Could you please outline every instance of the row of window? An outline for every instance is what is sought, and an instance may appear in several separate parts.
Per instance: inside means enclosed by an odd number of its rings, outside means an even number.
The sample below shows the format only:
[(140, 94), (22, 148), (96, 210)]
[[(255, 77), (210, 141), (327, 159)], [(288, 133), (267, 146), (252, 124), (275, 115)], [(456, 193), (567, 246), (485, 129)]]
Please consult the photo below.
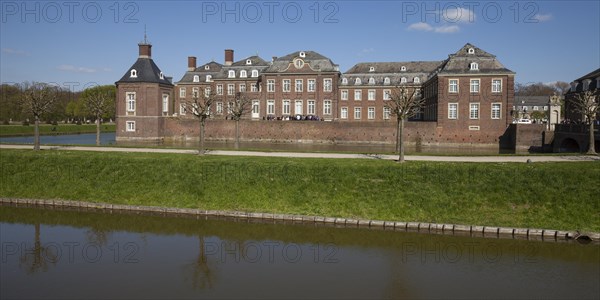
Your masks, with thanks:
[[(292, 81), (289, 79), (282, 79), (282, 92), (292, 92)], [(296, 79), (294, 82), (294, 92), (304, 92), (304, 79)], [(331, 92), (333, 88), (332, 79), (328, 78), (323, 79), (323, 92)], [(307, 79), (307, 83), (306, 88), (307, 92), (314, 92), (317, 90), (316, 79)], [(276, 88), (275, 87), (275, 80), (268, 79), (267, 82), (267, 92), (275, 92)]]
[[(480, 119), (480, 103), (469, 103), (469, 119)], [(448, 119), (452, 119), (455, 120), (459, 118), (459, 113), (458, 115), (459, 107), (459, 103), (448, 103)], [(501, 119), (501, 103), (492, 103), (491, 108), (491, 119)]]
[[(368, 90), (367, 93), (367, 100), (372, 101), (376, 100), (376, 90)], [(361, 101), (362, 99), (362, 90), (354, 90), (354, 100), (357, 101)], [(340, 93), (340, 99), (343, 100), (348, 100), (349, 98), (349, 91), (347, 90), (341, 90)], [(383, 100), (390, 100), (391, 98), (391, 90), (383, 90)]]
[[(451, 93), (458, 93), (459, 91), (459, 79), (449, 79), (448, 92)], [(501, 93), (502, 91), (502, 80), (500, 79), (492, 79), (492, 83), (491, 88), (492, 93)], [(479, 93), (480, 91), (480, 79), (470, 79), (470, 92), (473, 93)]]
[[(354, 82), (355, 85), (362, 85), (362, 79), (360, 78), (356, 78)], [(384, 78), (384, 85), (390, 85), (391, 81), (389, 77), (385, 77), (387, 78)], [(368, 83), (370, 85), (375, 85), (375, 80), (373, 77), (369, 78)], [(420, 83), (420, 78), (418, 77), (414, 77), (412, 82), (415, 83)], [(408, 79), (406, 77), (402, 77), (400, 81), (400, 83), (407, 83)], [(346, 78), (342, 78), (342, 85), (347, 85), (348, 83), (348, 79)]]
[[(304, 116), (304, 100), (286, 100), (282, 100), (282, 106), (281, 111), (282, 115), (291, 115), (292, 111), (292, 103), (294, 109), (293, 111), (295, 115), (299, 114)], [(307, 100), (306, 115), (317, 115), (316, 106), (316, 100)], [(323, 100), (323, 115), (332, 115), (332, 100)], [(267, 100), (267, 104), (266, 111), (267, 115), (276, 115), (275, 106), (275, 100)], [(260, 100), (253, 100), (252, 105), (251, 112), (258, 117)], [(215, 110), (216, 114), (223, 114), (224, 110), (223, 102), (215, 102), (216, 108)], [(182, 103), (180, 106), (180, 114), (185, 115), (187, 111), (186, 103)], [(228, 113), (230, 113), (229, 106), (230, 108), (234, 103), (227, 103)]]
[[(376, 108), (374, 107), (368, 107), (367, 110), (367, 119), (370, 120), (374, 120), (376, 116)], [(361, 120), (362, 118), (362, 108), (360, 107), (356, 107), (354, 108), (354, 112), (353, 119), (356, 120)], [(340, 118), (343, 119), (349, 119), (349, 112), (348, 107), (341, 107), (340, 112)], [(383, 110), (383, 119), (386, 120), (390, 119), (391, 111), (389, 107), (384, 107)]]
[[(127, 92), (126, 95), (126, 114), (129, 115), (135, 115), (136, 109), (136, 93), (134, 92)], [(163, 93), (162, 98), (162, 111), (163, 115), (168, 115), (169, 111), (169, 94), (165, 93)]]

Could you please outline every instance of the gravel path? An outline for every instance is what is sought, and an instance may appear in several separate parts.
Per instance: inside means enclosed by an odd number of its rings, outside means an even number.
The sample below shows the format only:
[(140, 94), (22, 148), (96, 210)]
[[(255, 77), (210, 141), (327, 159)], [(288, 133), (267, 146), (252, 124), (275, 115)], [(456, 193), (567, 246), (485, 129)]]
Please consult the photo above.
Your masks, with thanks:
[[(450, 162), (526, 162), (529, 160), (532, 162), (562, 162), (585, 161), (599, 161), (600, 157), (596, 156), (587, 156), (583, 155), (575, 156), (571, 155), (567, 156), (549, 155), (530, 156), (520, 155), (488, 156), (436, 156), (414, 155), (408, 155), (404, 157), (408, 161), (427, 161)], [(301, 158), (308, 158), (369, 159), (375, 159), (396, 160), (398, 155), (362, 154), (326, 153), (269, 152), (247, 151), (235, 151), (216, 150), (212, 151), (207, 151), (207, 155), (236, 156), (272, 157)], [(148, 148), (130, 148), (108, 147), (65, 146), (41, 146), (42, 150), (58, 150), (81, 151), (114, 152), (160, 153), (195, 154), (198, 152), (192, 149), (170, 149)], [(15, 145), (1, 144), (0, 149), (32, 149), (32, 145)]]

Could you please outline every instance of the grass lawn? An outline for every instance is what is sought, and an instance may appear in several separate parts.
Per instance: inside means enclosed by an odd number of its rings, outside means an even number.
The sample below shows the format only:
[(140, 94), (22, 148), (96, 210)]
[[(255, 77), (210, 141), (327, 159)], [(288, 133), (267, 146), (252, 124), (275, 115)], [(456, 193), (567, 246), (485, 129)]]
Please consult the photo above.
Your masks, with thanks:
[[(90, 124), (79, 125), (73, 124), (60, 124), (56, 126), (47, 124), (40, 124), (40, 134), (44, 135), (61, 134), (69, 134), (92, 133), (96, 133), (96, 124)], [(32, 124), (28, 126), (18, 125), (0, 125), (0, 136), (28, 136), (33, 135), (35, 126)], [(115, 132), (115, 124), (103, 124), (101, 127), (101, 132)]]
[(92, 152), (4, 150), (0, 154), (1, 179), (0, 197), (61, 199), (122, 204), (297, 214), (387, 220), (559, 229), (566, 230), (600, 231), (600, 162), (544, 163), (474, 163), (408, 162), (401, 165), (391, 161), (354, 159), (305, 159), (204, 156), (168, 154), (124, 153), (96, 153)]

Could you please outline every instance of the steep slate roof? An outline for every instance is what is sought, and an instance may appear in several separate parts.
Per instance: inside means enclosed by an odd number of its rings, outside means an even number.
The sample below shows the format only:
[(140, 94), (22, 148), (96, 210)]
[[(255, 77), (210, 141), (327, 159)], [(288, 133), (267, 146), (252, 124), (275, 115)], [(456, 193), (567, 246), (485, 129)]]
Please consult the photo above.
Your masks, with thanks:
[[(161, 71), (151, 58), (138, 58), (136, 62), (132, 65), (121, 79), (116, 83), (141, 83), (139, 82), (148, 83), (157, 83), (169, 85), (173, 85), (163, 73), (163, 79), (160, 78)], [(137, 77), (133, 78), (130, 76), (132, 68), (135, 69), (137, 73)]]
[[(506, 68), (497, 60), (495, 56), (469, 43), (468, 43), (454, 54), (450, 54), (447, 60), (442, 64), (440, 69), (437, 73), (441, 75), (468, 74), (483, 74), (487, 73), (502, 74), (515, 74), (514, 72)], [(473, 62), (477, 63), (479, 68), (478, 70), (470, 70), (470, 63)], [(468, 51), (471, 48), (475, 49), (474, 54), (469, 54)]]
[[(354, 85), (356, 78), (360, 78), (362, 82), (362, 85), (369, 85), (368, 80), (373, 77), (375, 81), (375, 85), (384, 85), (385, 78), (390, 78), (390, 85), (397, 85), (401, 83), (401, 78), (404, 77), (407, 79), (407, 84), (413, 82), (414, 77), (418, 77), (421, 83), (427, 80), (432, 72), (438, 68), (443, 61), (411, 61), (409, 62), (374, 62), (358, 63), (343, 74), (340, 80), (348, 79), (348, 85)], [(402, 67), (406, 67), (406, 71), (402, 71)], [(373, 67), (375, 71), (370, 71), (371, 67)]]
[(333, 63), (332, 60), (316, 52), (312, 51), (297, 51), (276, 59), (272, 62), (271, 66), (267, 68), (264, 72), (267, 73), (277, 73), (286, 71), (295, 58), (300, 58), (300, 52), (305, 52), (305, 57), (301, 57), (304, 62), (309, 64), (313, 71), (332, 72), (339, 72), (339, 66)]
[[(248, 73), (246, 78), (251, 78), (251, 70), (258, 70), (259, 74), (269, 66), (267, 62), (258, 56), (254, 55), (235, 62), (230, 66), (223, 66), (219, 73), (217, 73), (213, 78), (225, 79), (229, 79), (228, 73), (231, 69), (235, 71), (235, 78), (231, 78), (233, 79), (240, 80), (240, 71), (244, 70)], [(247, 60), (251, 60), (251, 64), (247, 64)]]
[[(576, 87), (575, 92), (579, 92), (583, 91), (583, 81), (587, 79), (592, 80), (590, 81), (588, 89), (593, 90), (600, 89), (600, 85), (599, 87), (598, 84), (597, 78), (600, 77), (600, 68), (599, 68), (575, 80), (574, 82), (576, 82)], [(572, 92), (572, 90), (569, 91)]]
[(521, 96), (515, 95), (514, 104), (514, 105), (519, 106), (547, 106), (550, 101), (551, 96)]
[[(214, 61), (210, 62), (198, 67), (193, 71), (187, 71), (178, 83), (193, 83), (193, 79), (194, 75), (199, 75), (199, 82), (206, 82), (206, 75), (210, 75), (214, 78), (221, 70), (224, 66)], [(206, 66), (210, 67), (206, 70)]]

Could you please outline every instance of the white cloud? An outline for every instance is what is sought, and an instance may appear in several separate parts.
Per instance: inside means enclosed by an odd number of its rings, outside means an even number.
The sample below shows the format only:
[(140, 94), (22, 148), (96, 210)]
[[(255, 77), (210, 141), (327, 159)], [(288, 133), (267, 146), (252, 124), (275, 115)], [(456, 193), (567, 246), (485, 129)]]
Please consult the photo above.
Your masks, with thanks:
[(58, 70), (63, 71), (81, 73), (95, 73), (96, 71), (96, 69), (89, 68), (85, 67), (78, 67), (71, 65), (61, 65), (57, 67)]
[(475, 13), (471, 10), (464, 8), (457, 7), (453, 7), (441, 11), (441, 15), (443, 20), (450, 23), (471, 23), (475, 22)]
[(435, 28), (435, 32), (438, 33), (455, 33), (460, 31), (460, 30), (459, 26), (455, 25), (442, 25), (444, 26), (437, 27)]
[(422, 22), (418, 22), (418, 23), (411, 24), (408, 28), (408, 30), (425, 31), (431, 31), (435, 29), (430, 25), (426, 23)]
[(26, 55), (27, 53), (25, 51), (13, 49), (11, 48), (2, 48), (2, 53), (8, 54), (11, 55)]
[(537, 20), (539, 22), (543, 22), (548, 21), (553, 19), (553, 18), (552, 14), (538, 14), (534, 15), (533, 19)]
[(460, 27), (456, 25), (445, 25), (434, 27), (429, 24), (423, 22), (420, 22), (412, 24), (408, 27), (408, 30), (420, 31), (431, 32), (446, 34), (447, 33), (455, 33), (460, 31)]

